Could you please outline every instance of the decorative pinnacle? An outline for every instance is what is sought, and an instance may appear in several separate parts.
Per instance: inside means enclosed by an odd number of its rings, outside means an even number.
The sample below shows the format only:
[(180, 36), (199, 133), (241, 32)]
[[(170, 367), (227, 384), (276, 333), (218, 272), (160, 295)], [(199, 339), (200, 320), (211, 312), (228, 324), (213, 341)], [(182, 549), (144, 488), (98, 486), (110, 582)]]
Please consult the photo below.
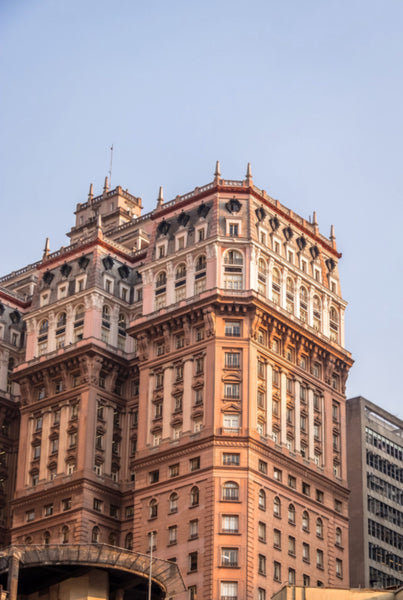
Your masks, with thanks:
[(316, 226), (318, 225), (317, 220), (317, 218), (316, 211), (313, 211), (313, 225)]
[(161, 207), (162, 206), (164, 202), (163, 192), (163, 188), (164, 187), (160, 186), (159, 191), (159, 193), (157, 201), (157, 207)]
[(102, 232), (102, 218), (100, 213), (98, 210), (97, 219), (97, 229), (101, 230)]
[(251, 165), (249, 162), (247, 165), (246, 179), (248, 182), (252, 180), (252, 176)]
[(336, 238), (335, 233), (334, 225), (331, 225), (330, 235), (330, 239), (332, 242), (335, 241)]
[(93, 198), (93, 184), (91, 183), (90, 185), (88, 197), (88, 200), (92, 200)]
[(44, 250), (43, 256), (44, 258), (48, 256), (50, 252), (49, 236), (48, 238), (47, 236), (46, 240)]
[(216, 163), (216, 167), (215, 172), (214, 174), (215, 178), (220, 178), (221, 176), (220, 162), (217, 159)]
[(107, 176), (106, 175), (104, 184), (103, 193), (106, 194), (109, 190), (109, 181)]

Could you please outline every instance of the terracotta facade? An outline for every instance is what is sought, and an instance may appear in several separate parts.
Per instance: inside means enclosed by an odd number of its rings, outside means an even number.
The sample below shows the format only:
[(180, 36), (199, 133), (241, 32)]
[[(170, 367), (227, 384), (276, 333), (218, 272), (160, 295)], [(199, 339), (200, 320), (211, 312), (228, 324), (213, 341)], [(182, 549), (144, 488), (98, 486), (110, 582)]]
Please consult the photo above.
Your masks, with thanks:
[(177, 562), (184, 576), (190, 600), (268, 598), (286, 582), (313, 586), (348, 587), (348, 508), (345, 425), (345, 383), (352, 360), (344, 345), (344, 310), (337, 267), (339, 259), (333, 229), (329, 239), (320, 234), (316, 219), (307, 222), (254, 185), (249, 166), (244, 181), (223, 180), (218, 164), (213, 182), (165, 204), (161, 190), (155, 210), (141, 217), (141, 200), (118, 187), (93, 197), (92, 187), (87, 202), (77, 205), (70, 245), (51, 254), (47, 244), (41, 261), (0, 280), (2, 300), (8, 307), (7, 290), (19, 295), (29, 279), (32, 288), (19, 309), (27, 336), (11, 379), (19, 390), (20, 420), (19, 455), (11, 532), (12, 543), (105, 543), (147, 553), (152, 545), (157, 557)]

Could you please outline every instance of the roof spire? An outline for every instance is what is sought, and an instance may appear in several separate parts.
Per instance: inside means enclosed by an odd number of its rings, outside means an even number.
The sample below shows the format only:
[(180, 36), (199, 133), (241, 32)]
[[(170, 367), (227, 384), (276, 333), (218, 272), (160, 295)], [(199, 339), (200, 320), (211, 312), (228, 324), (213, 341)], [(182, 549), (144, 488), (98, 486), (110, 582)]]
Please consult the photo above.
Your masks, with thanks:
[(220, 162), (217, 159), (216, 163), (216, 167), (214, 175), (215, 178), (220, 178), (221, 176)]
[(246, 178), (247, 183), (250, 184), (252, 183), (252, 176), (251, 165), (248, 161), (247, 167)]
[(90, 202), (93, 198), (93, 185), (91, 182), (89, 190), (88, 199)]
[(107, 176), (106, 175), (104, 184), (103, 193), (106, 194), (109, 190), (109, 180)]
[(313, 211), (313, 225), (316, 226), (318, 225), (317, 220), (317, 216), (316, 211)]
[(50, 254), (50, 250), (49, 237), (47, 237), (46, 240), (44, 249), (43, 258), (45, 258)]
[(164, 187), (160, 186), (159, 191), (159, 193), (157, 201), (157, 208), (159, 208), (163, 205), (164, 201), (163, 192), (163, 188)]
[(330, 235), (330, 239), (332, 246), (336, 251), (337, 248), (336, 242), (335, 229), (333, 223), (331, 226)]

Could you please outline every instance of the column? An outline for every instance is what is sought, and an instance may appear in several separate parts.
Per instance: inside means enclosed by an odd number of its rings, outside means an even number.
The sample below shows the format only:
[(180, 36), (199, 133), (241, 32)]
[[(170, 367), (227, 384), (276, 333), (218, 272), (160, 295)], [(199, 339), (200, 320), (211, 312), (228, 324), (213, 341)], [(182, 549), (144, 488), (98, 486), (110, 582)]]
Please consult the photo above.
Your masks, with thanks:
[(39, 473), (39, 479), (41, 480), (46, 479), (47, 475), (47, 467), (49, 452), (49, 438), (51, 423), (51, 414), (49, 410), (47, 412), (43, 413), (42, 417), (43, 419), (42, 423), (41, 446), (40, 462)]
[(111, 314), (111, 319), (109, 337), (109, 344), (110, 344), (116, 347), (117, 345), (118, 326), (119, 306), (116, 305), (112, 307)]
[(280, 420), (281, 428), (281, 432), (280, 439), (281, 443), (285, 444), (287, 440), (286, 412), (287, 407), (286, 406), (286, 383), (287, 377), (285, 373), (281, 371), (280, 388), (280, 395), (281, 413)]
[(57, 466), (57, 474), (65, 472), (65, 465), (66, 453), (68, 445), (68, 440), (69, 434), (67, 433), (69, 417), (69, 404), (65, 404), (60, 407), (60, 420), (59, 429), (60, 433), (59, 440), (59, 448)]
[[(184, 376), (183, 387), (184, 391), (183, 396), (183, 402), (182, 406), (183, 414), (183, 432), (188, 431), (192, 431), (191, 414), (191, 410), (193, 402), (193, 397), (192, 399), (193, 391), (192, 385), (193, 371), (193, 358), (189, 358), (185, 359), (184, 366)], [(205, 385), (205, 374), (204, 377), (203, 375)], [(205, 372), (206, 370), (206, 364), (205, 366)]]
[(74, 324), (73, 322), (74, 318), (74, 312), (73, 308), (71, 304), (69, 304), (66, 308), (66, 316), (65, 339), (65, 346), (67, 347), (69, 344), (74, 342), (73, 336)]
[(300, 381), (297, 379), (295, 379), (294, 390), (295, 396), (295, 400), (294, 404), (295, 408), (295, 421), (294, 425), (295, 429), (295, 452), (299, 453), (301, 448), (300, 441), (300, 421), (301, 423), (300, 414)]
[(4, 348), (0, 350), (0, 390), (7, 392), (8, 375), (8, 371), (9, 351)]
[(106, 423), (106, 434), (104, 437), (104, 446), (103, 444), (105, 460), (104, 465), (104, 470), (105, 474), (109, 475), (111, 474), (112, 454), (113, 430), (113, 406), (104, 406), (104, 419)]
[(47, 352), (51, 352), (55, 350), (56, 346), (55, 331), (56, 333), (56, 321), (55, 314), (53, 311), (49, 313), (48, 320), (48, 324), (47, 347)]
[(172, 388), (173, 368), (171, 364), (170, 366), (166, 367), (164, 371), (163, 401), (163, 424), (162, 439), (169, 438), (171, 437), (171, 428), (170, 423), (172, 416), (173, 409)]
[(269, 362), (266, 365), (266, 434), (271, 436), (272, 432), (272, 370), (272, 366)]
[(152, 402), (153, 398), (153, 393), (155, 385), (155, 374), (153, 371), (149, 371), (148, 388), (147, 416), (146, 414), (147, 423), (146, 438), (145, 443), (149, 445), (153, 445), (151, 443), (152, 439), (151, 434), (151, 430), (153, 414), (153, 406)]
[(313, 390), (310, 388), (308, 388), (308, 447), (308, 458), (313, 459), (314, 457), (314, 411), (313, 394)]

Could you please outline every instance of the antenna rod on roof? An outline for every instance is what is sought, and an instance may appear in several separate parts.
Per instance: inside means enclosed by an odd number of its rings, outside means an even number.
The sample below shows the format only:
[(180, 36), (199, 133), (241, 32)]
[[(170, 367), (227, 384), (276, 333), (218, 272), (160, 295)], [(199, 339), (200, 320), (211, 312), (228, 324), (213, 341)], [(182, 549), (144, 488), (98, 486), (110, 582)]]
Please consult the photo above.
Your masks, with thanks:
[(113, 143), (110, 148), (111, 155), (110, 158), (110, 162), (109, 179), (110, 184), (111, 186), (112, 176), (112, 171), (113, 153)]

